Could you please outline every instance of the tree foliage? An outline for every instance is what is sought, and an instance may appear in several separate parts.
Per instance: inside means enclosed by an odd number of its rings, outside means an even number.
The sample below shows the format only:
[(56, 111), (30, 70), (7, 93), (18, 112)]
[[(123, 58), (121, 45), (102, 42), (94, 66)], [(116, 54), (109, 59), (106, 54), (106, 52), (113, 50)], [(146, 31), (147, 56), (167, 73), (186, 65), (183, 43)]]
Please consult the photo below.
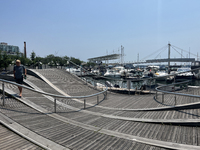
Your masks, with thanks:
[(6, 69), (12, 62), (11, 58), (6, 54), (8, 53), (4, 51), (2, 57), (2, 64), (5, 69), (6, 71)]
[(81, 65), (81, 63), (82, 61), (76, 58), (72, 57), (70, 57), (70, 61), (76, 64), (77, 65)]
[[(5, 69), (11, 64), (15, 65), (15, 62), (18, 58), (21, 62), (21, 64), (35, 68), (36, 66), (40, 67), (43, 63), (44, 64), (46, 69), (46, 65), (53, 67), (61, 66), (61, 69), (64, 66), (72, 66), (81, 65), (82, 61), (80, 59), (73, 57), (64, 56), (62, 57), (51, 54), (45, 57), (36, 56), (36, 54), (33, 50), (30, 56), (30, 58), (26, 58), (22, 55), (21, 57), (20, 53), (16, 53), (16, 55), (9, 55), (5, 52), (2, 52), (0, 49), (0, 69), (5, 68)], [(93, 64), (88, 64), (88, 66), (93, 66)], [(69, 63), (70, 61), (74, 63)], [(74, 65), (75, 64), (77, 65)]]
[(35, 52), (33, 50), (30, 56), (30, 58), (33, 62), (35, 60), (36, 56)]

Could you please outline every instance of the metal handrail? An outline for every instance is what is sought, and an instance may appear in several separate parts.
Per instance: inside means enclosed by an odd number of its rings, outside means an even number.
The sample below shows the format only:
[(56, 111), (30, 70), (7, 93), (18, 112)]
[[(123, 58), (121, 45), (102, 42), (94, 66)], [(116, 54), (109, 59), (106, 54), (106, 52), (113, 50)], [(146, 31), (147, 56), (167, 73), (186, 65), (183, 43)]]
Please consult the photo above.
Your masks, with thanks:
[(182, 81), (184, 82), (180, 82), (166, 85), (157, 87), (155, 88), (156, 92), (156, 100), (157, 98), (157, 92), (161, 92), (162, 94), (162, 102), (164, 102), (164, 93), (168, 94), (172, 94), (175, 95), (175, 106), (176, 104), (176, 95), (183, 96), (191, 97), (196, 98), (200, 98), (200, 96), (198, 95), (187, 94), (181, 93), (177, 93), (176, 94), (175, 89), (174, 87), (174, 92), (172, 92), (161, 90), (158, 88), (173, 86), (175, 87), (175, 85), (180, 84), (188, 83), (187, 84), (191, 81)]
[(17, 86), (25, 88), (34, 92), (46, 95), (51, 96), (55, 98), (54, 101), (55, 99), (54, 103), (55, 113), (56, 111), (56, 98), (61, 98), (74, 99), (72, 98), (77, 99), (83, 99), (84, 97), (84, 110), (85, 108), (85, 98), (87, 98), (97, 96), (97, 98), (100, 94), (105, 93), (106, 93), (105, 96), (105, 100), (107, 96), (107, 92), (108, 88), (106, 85), (106, 89), (98, 93), (93, 94), (84, 96), (69, 96), (57, 95), (41, 91), (37, 90), (34, 89), (20, 84), (17, 84), (17, 83), (2, 79), (0, 79), (1, 82), (2, 80), (3, 84), (2, 82), (3, 98), (3, 107), (5, 103), (5, 92), (4, 81), (6, 83), (12, 84)]

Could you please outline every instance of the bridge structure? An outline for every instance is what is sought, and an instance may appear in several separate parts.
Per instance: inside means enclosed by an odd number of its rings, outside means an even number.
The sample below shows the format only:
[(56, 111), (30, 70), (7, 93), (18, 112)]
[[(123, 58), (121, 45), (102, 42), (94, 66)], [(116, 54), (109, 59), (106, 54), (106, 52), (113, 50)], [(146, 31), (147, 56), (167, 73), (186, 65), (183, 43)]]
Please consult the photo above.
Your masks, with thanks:
[[(139, 61), (139, 58), (137, 62), (127, 63), (125, 64), (141, 64), (160, 63), (167, 62), (168, 64), (168, 69), (170, 69), (170, 63), (173, 62), (191, 62), (191, 63), (195, 61), (195, 58), (190, 58), (190, 55), (192, 55), (196, 57), (198, 62), (199, 57), (197, 52), (197, 55), (194, 54), (189, 51), (189, 52), (180, 48), (179, 48), (176, 46), (172, 45), (169, 43), (168, 45), (163, 47), (149, 55), (143, 59), (142, 60), (144, 61)], [(168, 58), (161, 59), (157, 59), (157, 58), (161, 53), (161, 51), (162, 53), (164, 49), (165, 50), (168, 49)], [(171, 49), (175, 50), (177, 53), (181, 55), (181, 57), (179, 58), (171, 58), (170, 53), (171, 55)], [(185, 52), (189, 54), (189, 58), (185, 58), (182, 53), (183, 52)], [(158, 55), (154, 58), (156, 59), (146, 59), (149, 58), (153, 55), (157, 54), (158, 52)], [(181, 52), (177, 51), (180, 50), (181, 50)]]
[(119, 59), (121, 55), (122, 54), (112, 54), (110, 55), (106, 55), (97, 57), (91, 58), (88, 59), (89, 62), (97, 62), (98, 63), (104, 61), (112, 60)]
[(156, 63), (169, 62), (167, 61), (174, 62), (194, 62), (195, 60), (195, 58), (172, 58), (168, 59), (151, 59), (144, 61), (135, 62), (132, 64), (139, 64), (152, 63)]
[[(91, 58), (88, 59), (88, 61), (93, 62), (99, 63), (103, 61), (106, 61), (108, 63), (109, 60), (114, 60), (119, 59), (119, 63), (124, 64), (122, 65), (129, 64), (143, 64), (158, 63), (162, 63), (167, 62), (169, 67), (170, 65), (170, 63), (173, 62), (191, 62), (191, 63), (195, 61), (195, 58), (196, 57), (198, 61), (199, 57), (197, 52), (197, 55), (194, 54), (189, 51), (189, 52), (180, 48), (176, 46), (172, 45), (169, 42), (169, 44), (155, 51), (151, 54), (147, 56), (139, 61), (139, 58), (137, 62), (124, 62), (124, 48), (125, 47), (121, 46), (121, 54), (114, 54), (102, 56)], [(158, 59), (158, 57), (161, 53), (165, 51), (167, 48), (168, 50), (168, 58)], [(178, 54), (182, 56), (179, 58), (171, 58), (171, 49), (172, 49), (178, 53)], [(189, 54), (189, 58), (184, 57), (182, 53), (183, 52), (185, 52)], [(158, 55), (154, 58), (156, 59), (147, 59), (149, 58), (153, 55), (154, 55), (156, 54)], [(191, 58), (190, 55), (196, 56), (195, 57)], [(139, 57), (139, 53), (138, 56)]]
[(108, 64), (109, 60), (113, 60), (120, 59), (121, 60), (121, 64), (123, 64), (124, 60), (124, 48), (121, 44), (121, 54), (117, 53), (112, 54), (108, 55), (101, 56), (97, 57), (89, 58), (88, 61), (90, 62), (101, 63), (103, 61), (107, 62)]

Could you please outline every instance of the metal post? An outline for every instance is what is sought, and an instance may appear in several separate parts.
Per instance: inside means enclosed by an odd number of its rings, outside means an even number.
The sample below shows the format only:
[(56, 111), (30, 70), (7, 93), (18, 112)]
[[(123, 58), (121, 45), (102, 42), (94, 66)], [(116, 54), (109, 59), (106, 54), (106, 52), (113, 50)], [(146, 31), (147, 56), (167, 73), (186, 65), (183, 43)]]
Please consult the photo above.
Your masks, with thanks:
[(99, 103), (99, 96), (97, 96), (97, 106)]
[(127, 85), (128, 93), (130, 96), (130, 92), (131, 84), (130, 80), (127, 80)]
[(135, 89), (135, 96), (137, 92), (137, 86)]
[(54, 111), (56, 114), (56, 98), (54, 98)]
[(84, 110), (86, 107), (86, 99), (84, 99)]
[(188, 84), (187, 82), (186, 89), (188, 92)]
[(156, 92), (156, 100), (157, 98), (157, 90)]
[(82, 67), (80, 67), (81, 75), (82, 78)]
[(162, 93), (162, 103), (164, 103), (164, 93)]
[(106, 90), (105, 99), (106, 101), (107, 98), (107, 92)]
[(2, 84), (3, 96), (3, 107), (5, 104), (5, 92), (4, 85), (4, 81)]
[(168, 74), (170, 74), (170, 46), (171, 46), (169, 42), (168, 47)]
[(150, 80), (150, 95), (151, 93), (151, 78)]
[(176, 105), (176, 94), (174, 98), (175, 98), (175, 107)]
[(174, 93), (175, 91), (175, 74), (174, 76)]
[(97, 84), (95, 80), (94, 82), (95, 88), (98, 89), (97, 86)]
[(69, 75), (71, 73), (70, 70), (70, 65), (69, 68)]

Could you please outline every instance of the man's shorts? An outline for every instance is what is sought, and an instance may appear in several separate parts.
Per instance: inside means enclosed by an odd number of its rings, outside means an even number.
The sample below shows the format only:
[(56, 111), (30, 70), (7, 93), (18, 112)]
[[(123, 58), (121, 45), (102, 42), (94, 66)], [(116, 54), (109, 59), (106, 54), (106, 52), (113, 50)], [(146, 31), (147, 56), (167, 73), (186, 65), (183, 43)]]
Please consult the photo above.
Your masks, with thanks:
[(21, 84), (23, 83), (23, 78), (19, 78), (21, 79), (16, 79), (16, 83)]

